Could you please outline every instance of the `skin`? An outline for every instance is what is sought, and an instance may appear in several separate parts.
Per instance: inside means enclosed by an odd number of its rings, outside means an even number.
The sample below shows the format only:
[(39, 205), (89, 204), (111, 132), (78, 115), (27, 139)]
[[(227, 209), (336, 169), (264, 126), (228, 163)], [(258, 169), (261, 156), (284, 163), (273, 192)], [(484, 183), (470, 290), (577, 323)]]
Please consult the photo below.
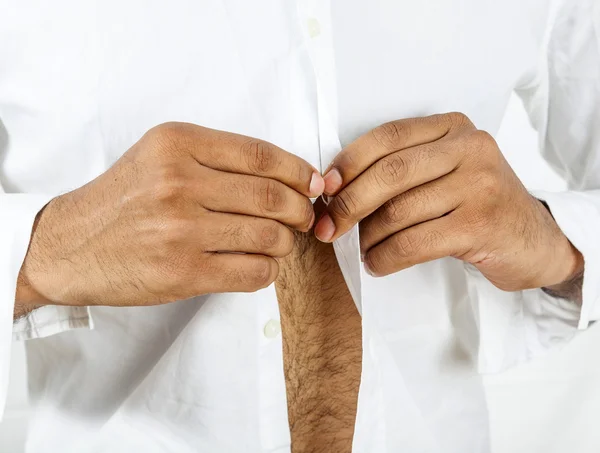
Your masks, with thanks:
[[(319, 242), (312, 233), (295, 232), (296, 242), (291, 254), (280, 260), (280, 272), (276, 285), (281, 317), (289, 422), (293, 453), (350, 453), (354, 431), (358, 395), (362, 366), (362, 336), (361, 319), (343, 278), (336, 259), (332, 245)], [(323, 207), (317, 204), (317, 211)]]
[[(359, 222), (361, 230), (361, 246), (366, 267), (375, 276), (387, 275), (426, 261), (451, 255), (474, 265), (495, 285), (508, 291), (544, 287), (547, 292), (576, 301), (581, 298), (582, 257), (557, 227), (547, 207), (527, 193), (490, 136), (476, 129), (463, 114), (448, 114), (388, 123), (366, 134), (341, 152), (322, 180), (306, 162), (266, 142), (186, 124), (164, 124), (150, 131), (104, 174), (82, 188), (53, 200), (38, 216), (17, 288), (17, 310), (26, 313), (41, 303), (80, 305), (155, 305), (210, 292), (254, 291), (275, 281), (281, 314), (289, 423), (294, 453), (351, 452), (362, 358), (360, 317), (344, 282), (330, 243)], [(317, 224), (314, 237), (308, 231), (316, 218), (309, 200), (324, 191), (333, 197)]]
[(276, 279), (279, 269), (277, 258), (290, 254), (294, 243), (293, 229), (307, 232), (314, 221), (314, 212), (309, 197), (319, 196), (325, 184), (316, 169), (298, 157), (260, 140), (183, 123), (167, 123), (151, 129), (105, 173), (81, 188), (52, 200), (38, 216), (28, 251), (20, 272), (16, 296), (17, 314), (23, 314), (41, 304), (130, 306), (162, 304), (207, 293), (255, 291), (269, 285)]
[(385, 124), (360, 137), (337, 156), (325, 175), (325, 194), (335, 196), (315, 227), (315, 235), (324, 242), (332, 242), (359, 222), (365, 267), (374, 276), (385, 276), (424, 262), (445, 257), (453, 257), (474, 265), (489, 281), (502, 290), (515, 291), (533, 288), (545, 288), (547, 292), (581, 303), (581, 287), (584, 264), (582, 255), (566, 238), (543, 203), (530, 195), (506, 161), (493, 138), (485, 132), (477, 129), (464, 114), (450, 113), (421, 118), (405, 119)]
[[(17, 292), (16, 317), (27, 313), (42, 304), (89, 305), (99, 304), (116, 306), (160, 304), (210, 292), (255, 291), (275, 281), (280, 305), (290, 429), (294, 453), (349, 452), (351, 448), (362, 359), (360, 317), (346, 287), (331, 245), (318, 242), (308, 231), (316, 217), (309, 198), (321, 195), (325, 182), (308, 163), (266, 142), (191, 125), (170, 123), (153, 128), (108, 171), (86, 186), (51, 201), (37, 218), (26, 258), (20, 273)], [(246, 256), (216, 251), (246, 252)]]

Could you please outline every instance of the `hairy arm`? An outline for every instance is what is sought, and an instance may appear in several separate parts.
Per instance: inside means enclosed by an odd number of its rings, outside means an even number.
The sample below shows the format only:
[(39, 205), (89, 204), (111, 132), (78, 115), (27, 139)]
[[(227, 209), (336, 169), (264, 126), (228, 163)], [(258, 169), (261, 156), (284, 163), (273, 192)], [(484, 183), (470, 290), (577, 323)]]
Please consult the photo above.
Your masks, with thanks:
[(331, 244), (322, 244), (309, 234), (296, 234), (296, 245), (292, 254), (281, 262), (279, 277), (276, 284), (281, 313), (283, 336), (284, 366), (286, 381), (289, 419), (293, 453), (319, 453), (323, 452), (350, 453), (354, 431), (358, 392), (362, 366), (361, 319), (343, 279)]

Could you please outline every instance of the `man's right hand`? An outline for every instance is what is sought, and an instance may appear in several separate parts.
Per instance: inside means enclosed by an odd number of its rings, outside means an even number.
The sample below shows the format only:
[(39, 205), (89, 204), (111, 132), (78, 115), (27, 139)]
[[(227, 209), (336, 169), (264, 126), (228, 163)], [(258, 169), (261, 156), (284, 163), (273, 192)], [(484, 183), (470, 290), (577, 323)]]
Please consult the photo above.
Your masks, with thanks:
[(85, 186), (52, 200), (38, 216), (27, 255), (21, 270), (17, 292), (17, 305), (39, 304), (128, 306), (161, 304), (208, 293), (254, 291), (272, 284), (278, 273), (277, 258), (289, 254), (293, 246), (293, 229), (307, 231), (314, 222), (314, 211), (309, 197), (320, 196), (325, 185), (318, 171), (303, 160), (264, 141), (184, 123), (167, 123), (151, 129), (106, 172)]

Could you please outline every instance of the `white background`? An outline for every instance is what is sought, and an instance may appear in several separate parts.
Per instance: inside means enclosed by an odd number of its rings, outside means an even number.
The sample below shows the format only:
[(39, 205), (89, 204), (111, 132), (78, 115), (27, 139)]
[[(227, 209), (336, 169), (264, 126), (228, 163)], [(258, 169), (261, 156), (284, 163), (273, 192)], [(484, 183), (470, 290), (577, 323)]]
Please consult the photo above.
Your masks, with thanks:
[[(595, 425), (600, 415), (600, 328), (591, 327), (561, 350), (555, 351), (547, 357), (505, 373), (485, 378), (491, 423), (493, 453), (600, 453), (600, 430)], [(516, 172), (529, 189), (561, 190), (565, 184), (547, 166), (537, 153), (537, 137), (530, 127), (520, 102), (514, 97), (510, 103), (504, 123), (497, 138), (501, 148)], [(22, 453), (27, 426), (26, 368), (22, 344), (15, 344), (14, 349), (8, 405), (4, 421), (0, 425), (0, 453)]]

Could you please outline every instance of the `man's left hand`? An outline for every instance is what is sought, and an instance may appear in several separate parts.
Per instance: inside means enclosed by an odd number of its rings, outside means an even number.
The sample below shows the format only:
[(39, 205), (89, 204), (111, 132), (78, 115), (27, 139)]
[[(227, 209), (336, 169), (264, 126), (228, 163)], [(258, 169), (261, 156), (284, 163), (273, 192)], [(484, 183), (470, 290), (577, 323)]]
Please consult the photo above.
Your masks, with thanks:
[(487, 133), (477, 129), (464, 114), (451, 113), (391, 122), (378, 127), (353, 142), (337, 156), (325, 175), (325, 193), (333, 196), (325, 214), (314, 229), (319, 240), (331, 243), (360, 221), (361, 248), (367, 270), (374, 276), (384, 276), (421, 263), (448, 256), (473, 264), (498, 288), (509, 291), (552, 286), (568, 281), (583, 270), (583, 257), (562, 232), (545, 206), (528, 192), (506, 161), (493, 138)]

